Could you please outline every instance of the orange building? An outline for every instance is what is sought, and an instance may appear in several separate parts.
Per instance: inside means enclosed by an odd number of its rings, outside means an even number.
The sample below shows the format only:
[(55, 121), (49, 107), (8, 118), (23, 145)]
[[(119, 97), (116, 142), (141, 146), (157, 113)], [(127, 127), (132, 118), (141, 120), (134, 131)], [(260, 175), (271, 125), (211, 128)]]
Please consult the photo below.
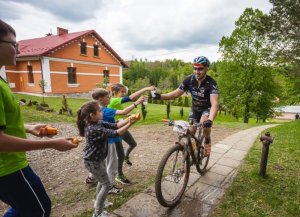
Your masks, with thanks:
[(103, 82), (105, 77), (109, 77), (109, 83), (122, 83), (122, 72), (123, 68), (129, 68), (124, 60), (102, 39), (98, 33), (93, 30), (72, 33), (68, 33), (68, 30), (57, 27), (57, 35), (50, 34), (45, 37), (18, 41), (20, 53), (17, 58), (17, 62), (16, 66), (7, 66), (2, 68), (0, 72), (3, 77), (9, 82), (10, 86), (14, 92), (42, 93), (39, 84), (40, 80), (46, 81), (45, 90), (46, 93), (56, 94), (81, 93), (88, 92), (97, 86), (95, 84)]

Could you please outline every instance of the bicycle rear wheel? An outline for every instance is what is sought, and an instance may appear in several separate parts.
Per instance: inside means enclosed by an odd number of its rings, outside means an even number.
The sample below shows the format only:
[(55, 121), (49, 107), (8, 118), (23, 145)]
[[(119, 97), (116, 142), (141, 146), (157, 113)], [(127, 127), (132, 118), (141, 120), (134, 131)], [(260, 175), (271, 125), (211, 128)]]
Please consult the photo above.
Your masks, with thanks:
[(190, 159), (188, 153), (185, 153), (183, 146), (177, 144), (172, 147), (166, 152), (161, 161), (158, 168), (155, 183), (155, 191), (158, 202), (163, 206), (167, 207), (171, 207), (177, 204), (180, 200), (186, 188), (188, 182), (190, 170)]
[(198, 162), (196, 165), (196, 167), (197, 171), (201, 174), (204, 174), (206, 171), (207, 166), (209, 161), (210, 155), (206, 156), (204, 154), (204, 148), (202, 144), (200, 144), (198, 148), (197, 156)]

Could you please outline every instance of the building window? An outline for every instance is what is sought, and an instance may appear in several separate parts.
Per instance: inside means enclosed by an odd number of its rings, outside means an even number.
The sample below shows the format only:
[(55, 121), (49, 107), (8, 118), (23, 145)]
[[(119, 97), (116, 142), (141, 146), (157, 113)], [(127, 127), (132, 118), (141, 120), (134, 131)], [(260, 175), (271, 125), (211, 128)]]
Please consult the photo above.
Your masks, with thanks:
[(109, 78), (109, 70), (103, 70), (103, 77), (105, 78)]
[(103, 84), (106, 88), (108, 86), (109, 82), (109, 70), (103, 70)]
[(94, 45), (94, 56), (97, 56), (98, 58), (99, 54), (99, 46), (98, 45)]
[(81, 42), (80, 45), (80, 54), (87, 55), (87, 43), (85, 42)]
[(68, 72), (68, 84), (75, 84), (77, 83), (76, 79), (77, 81), (76, 76), (76, 68), (74, 67), (69, 67), (67, 68)]
[(34, 81), (33, 70), (32, 65), (28, 65), (27, 67), (28, 75), (28, 83), (34, 83)]

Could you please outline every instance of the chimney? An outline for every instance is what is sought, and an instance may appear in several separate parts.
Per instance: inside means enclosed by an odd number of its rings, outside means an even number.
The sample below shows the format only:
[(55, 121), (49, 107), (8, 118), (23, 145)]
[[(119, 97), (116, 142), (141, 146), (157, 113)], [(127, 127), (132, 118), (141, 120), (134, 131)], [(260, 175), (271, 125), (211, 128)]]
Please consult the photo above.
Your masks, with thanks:
[(57, 27), (57, 35), (59, 35), (59, 36), (64, 34), (68, 34), (68, 30), (60, 27)]

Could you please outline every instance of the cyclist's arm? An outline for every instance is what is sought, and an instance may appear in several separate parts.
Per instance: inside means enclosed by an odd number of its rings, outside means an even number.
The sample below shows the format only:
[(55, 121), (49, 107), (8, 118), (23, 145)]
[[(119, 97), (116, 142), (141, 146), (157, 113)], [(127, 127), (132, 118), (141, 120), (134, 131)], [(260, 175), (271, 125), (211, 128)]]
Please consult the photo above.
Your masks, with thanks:
[(214, 119), (216, 116), (218, 111), (219, 105), (219, 95), (217, 94), (211, 94), (210, 97), (211, 106), (210, 113), (208, 119), (212, 121), (214, 121)]
[(131, 101), (136, 100), (139, 96), (143, 94), (144, 92), (149, 91), (155, 90), (155, 87), (153, 86), (148, 86), (150, 87), (146, 87), (139, 90), (131, 94), (129, 97)]
[(181, 95), (185, 92), (180, 89), (178, 87), (177, 89), (171, 92), (164, 94), (161, 95), (161, 99), (164, 100), (171, 100), (181, 96)]

